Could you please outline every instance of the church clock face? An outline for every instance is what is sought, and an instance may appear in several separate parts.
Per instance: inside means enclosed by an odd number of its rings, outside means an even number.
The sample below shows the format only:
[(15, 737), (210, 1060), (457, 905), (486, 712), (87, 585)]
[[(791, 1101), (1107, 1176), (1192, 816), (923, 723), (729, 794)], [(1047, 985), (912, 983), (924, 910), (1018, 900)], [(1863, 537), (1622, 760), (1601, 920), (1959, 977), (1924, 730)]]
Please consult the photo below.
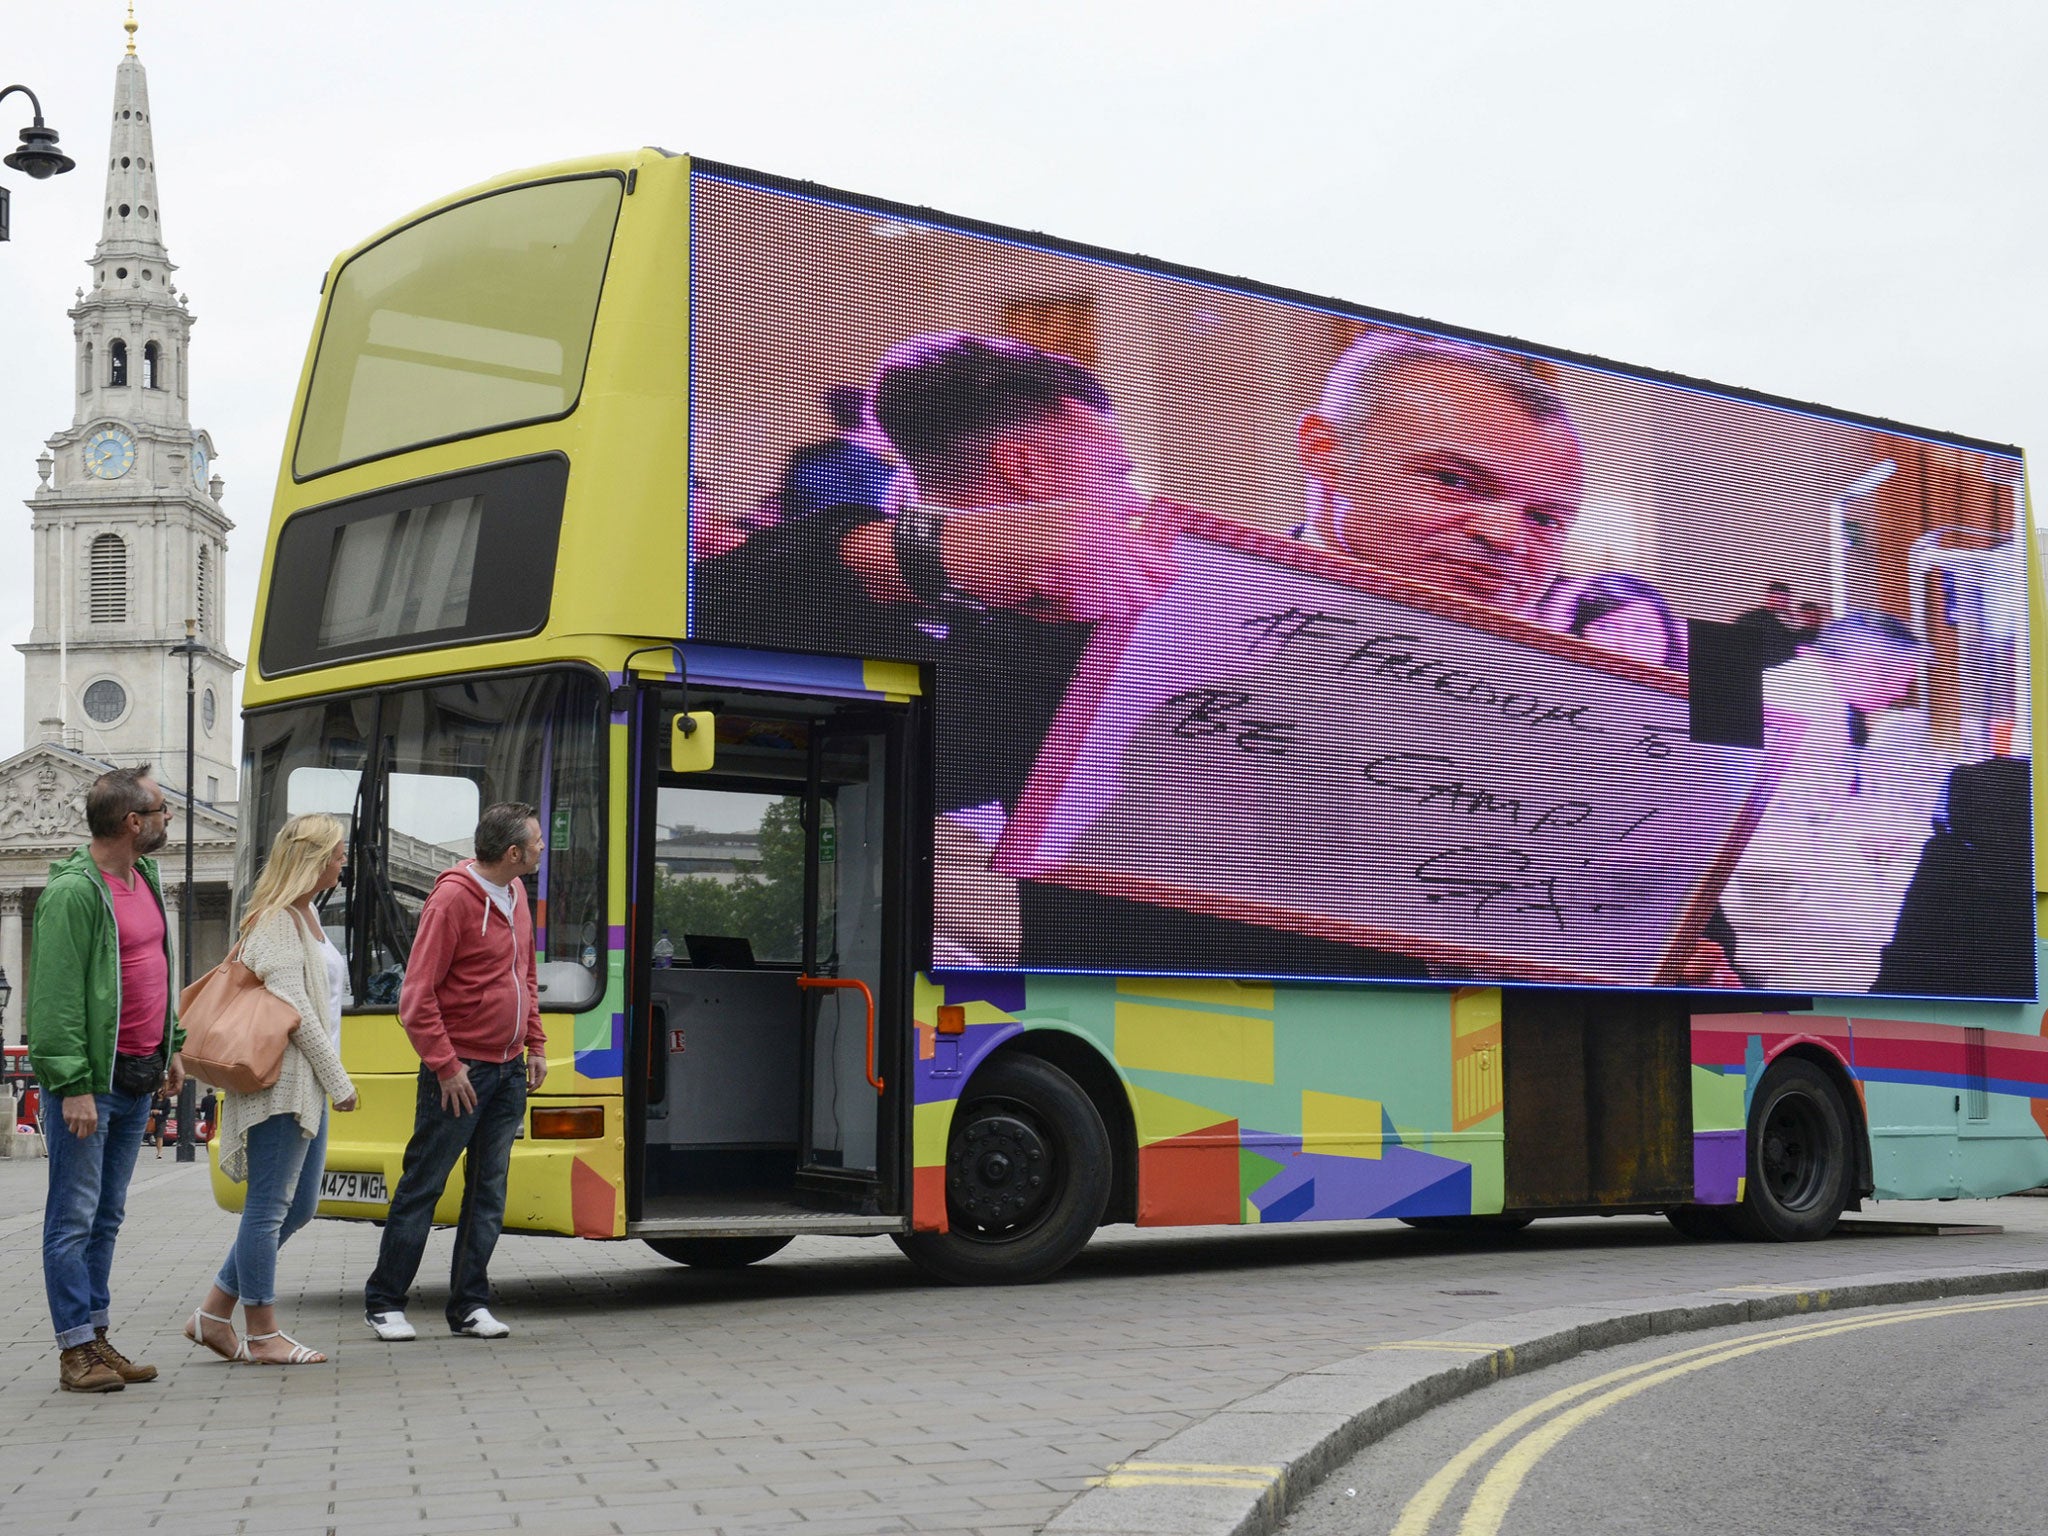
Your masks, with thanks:
[(109, 426), (94, 432), (84, 444), (84, 462), (86, 470), (95, 477), (105, 480), (119, 479), (133, 467), (136, 453), (135, 439), (120, 426)]

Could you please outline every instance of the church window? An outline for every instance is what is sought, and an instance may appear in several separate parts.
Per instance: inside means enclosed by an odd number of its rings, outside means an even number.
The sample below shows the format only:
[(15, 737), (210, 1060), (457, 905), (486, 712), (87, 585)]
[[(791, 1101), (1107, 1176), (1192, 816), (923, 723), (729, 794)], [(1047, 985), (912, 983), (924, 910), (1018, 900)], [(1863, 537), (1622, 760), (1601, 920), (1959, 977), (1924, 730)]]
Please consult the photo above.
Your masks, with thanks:
[(121, 684), (113, 679), (102, 678), (91, 683), (84, 692), (83, 700), (86, 713), (96, 724), (107, 725), (119, 719), (127, 708), (127, 696)]
[(92, 623), (124, 623), (128, 619), (126, 545), (118, 534), (107, 533), (97, 536), (92, 542), (89, 552), (89, 616)]
[(201, 544), (197, 552), (195, 578), (196, 616), (198, 633), (203, 636), (210, 634), (210, 551), (208, 546)]
[(127, 384), (127, 350), (124, 341), (117, 338), (109, 346), (109, 385), (122, 386)]
[(128, 218), (131, 212), (130, 205), (123, 204), (119, 206), (119, 213), (122, 218)]
[[(211, 734), (214, 730), (217, 718), (217, 703), (214, 691), (208, 688), (203, 695), (201, 709), (202, 724), (207, 733)], [(216, 798), (215, 792), (210, 791), (209, 798)]]
[(156, 342), (148, 341), (144, 347), (141, 378), (142, 388), (153, 390), (161, 388), (160, 365), (160, 350)]

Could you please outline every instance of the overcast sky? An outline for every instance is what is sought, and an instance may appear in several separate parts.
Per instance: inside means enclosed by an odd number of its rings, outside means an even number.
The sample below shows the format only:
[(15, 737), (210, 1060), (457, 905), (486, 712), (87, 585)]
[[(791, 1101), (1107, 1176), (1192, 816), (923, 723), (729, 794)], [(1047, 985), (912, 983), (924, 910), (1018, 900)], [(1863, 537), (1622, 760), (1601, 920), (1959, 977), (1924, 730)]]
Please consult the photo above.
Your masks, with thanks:
[[(1533, 341), (2025, 447), (2048, 443), (2048, 222), (2041, 182), (2048, 131), (2048, 7), (2033, 3), (1467, 3), (1396, 0), (1029, 4), (404, 0), (301, 6), (258, 0), (139, 0), (139, 52), (149, 71), (164, 236), (193, 310), (192, 420), (213, 434), (231, 518), (227, 634), (243, 657), (285, 422), (326, 265), (337, 252), (429, 199), (508, 169), (647, 143)], [(33, 460), (72, 416), (70, 307), (98, 234), (114, 75), (125, 41), (116, 0), (9, 5), (0, 38), (0, 82), (30, 84), (80, 169), (39, 185), (9, 171), (15, 238), (0, 248), (0, 490), (0, 640), (27, 637)], [(0, 655), (0, 756), (23, 744), (20, 660)], [(20, 96), (0, 105), (0, 136), (10, 148), (29, 116)]]

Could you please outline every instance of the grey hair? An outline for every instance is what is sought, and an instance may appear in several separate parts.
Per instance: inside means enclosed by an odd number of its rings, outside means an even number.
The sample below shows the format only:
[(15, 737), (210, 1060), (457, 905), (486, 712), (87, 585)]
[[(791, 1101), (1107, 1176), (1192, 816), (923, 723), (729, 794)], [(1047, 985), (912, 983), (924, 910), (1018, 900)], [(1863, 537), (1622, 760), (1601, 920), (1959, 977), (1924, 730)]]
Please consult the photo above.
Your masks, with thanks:
[(1858, 610), (1833, 620), (1821, 629), (1814, 643), (1816, 649), (1830, 656), (1841, 658), (1859, 641), (1904, 656), (1919, 657), (1927, 648), (1907, 624), (1891, 614), (1879, 611)]
[(533, 805), (516, 802), (492, 804), (483, 811), (474, 836), (475, 857), (482, 863), (493, 864), (504, 858), (513, 846), (523, 843), (526, 823), (537, 820), (537, 810)]
[(1393, 377), (1399, 370), (1418, 363), (1437, 362), (1464, 368), (1500, 386), (1534, 422), (1561, 421), (1569, 428), (1573, 424), (1563, 398), (1511, 356), (1464, 342), (1398, 330), (1370, 330), (1353, 342), (1330, 370), (1319, 399), (1318, 414), (1333, 426), (1354, 429), (1363, 425), (1391, 391)]
[(120, 834), (128, 814), (145, 814), (154, 803), (150, 794), (141, 788), (142, 780), (153, 780), (153, 767), (149, 763), (133, 767), (112, 770), (99, 776), (90, 787), (86, 799), (88, 828), (93, 837), (111, 838)]

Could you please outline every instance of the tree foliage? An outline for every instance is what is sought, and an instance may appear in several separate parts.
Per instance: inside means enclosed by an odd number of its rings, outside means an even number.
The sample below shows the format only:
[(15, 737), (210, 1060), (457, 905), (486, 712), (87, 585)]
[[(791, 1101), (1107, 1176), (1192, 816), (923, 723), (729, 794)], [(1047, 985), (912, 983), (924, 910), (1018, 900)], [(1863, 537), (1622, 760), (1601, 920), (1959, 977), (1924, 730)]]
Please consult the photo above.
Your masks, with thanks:
[(799, 799), (788, 796), (767, 809), (761, 825), (759, 873), (724, 879), (707, 875), (659, 876), (655, 889), (655, 931), (658, 938), (665, 931), (681, 957), (686, 933), (746, 937), (757, 959), (791, 961), (801, 955), (804, 843)]

